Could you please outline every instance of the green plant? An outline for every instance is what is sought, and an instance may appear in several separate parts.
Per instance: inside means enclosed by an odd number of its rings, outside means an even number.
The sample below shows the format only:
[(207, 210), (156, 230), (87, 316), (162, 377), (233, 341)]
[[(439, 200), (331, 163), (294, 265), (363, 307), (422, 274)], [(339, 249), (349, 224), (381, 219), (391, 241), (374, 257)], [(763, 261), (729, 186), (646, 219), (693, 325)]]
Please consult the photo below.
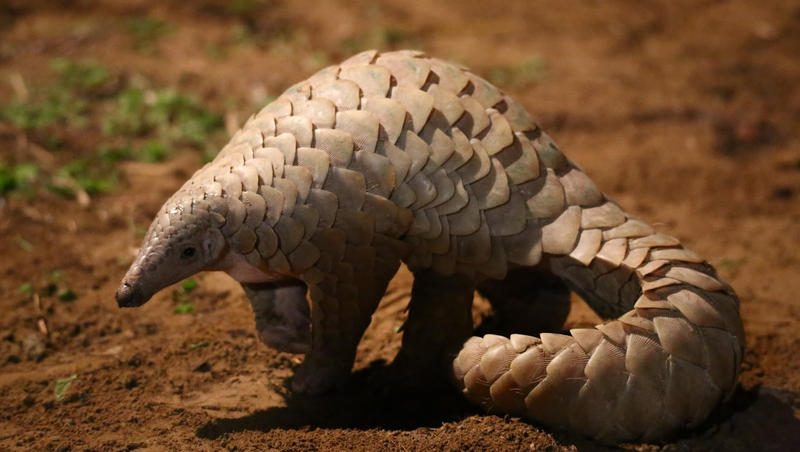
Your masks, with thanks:
[(219, 45), (211, 44), (205, 47), (205, 53), (209, 58), (219, 60), (226, 60), (229, 56), (228, 52), (226, 47)]
[(57, 58), (51, 61), (51, 68), (55, 73), (59, 75), (59, 81), (62, 86), (67, 89), (71, 89), (88, 90), (99, 87), (111, 80), (111, 72), (106, 68), (94, 61), (74, 61), (63, 58)]
[(172, 292), (172, 296), (173, 302), (177, 303), (174, 309), (174, 314), (188, 314), (194, 312), (194, 307), (192, 300), (191, 292), (195, 290), (198, 286), (196, 280), (190, 278), (183, 281), (180, 287)]
[(254, 43), (254, 36), (252, 30), (248, 27), (241, 24), (236, 25), (232, 26), (228, 33), (228, 41), (233, 44), (244, 45), (250, 45)]
[(39, 168), (32, 164), (20, 164), (12, 166), (6, 166), (0, 162), (0, 196), (13, 191), (30, 194), (33, 193), (35, 184), (39, 178), (40, 174)]
[(59, 178), (63, 178), (69, 181), (74, 181), (78, 186), (89, 194), (108, 193), (116, 187), (118, 180), (118, 175), (115, 167), (111, 162), (98, 158), (97, 154), (91, 154), (91, 155), (73, 160), (59, 168), (55, 175), (51, 190), (66, 195), (72, 195), (74, 190), (69, 184), (59, 180)]
[(518, 87), (522, 87), (545, 81), (547, 77), (547, 69), (546, 60), (541, 56), (536, 55), (528, 58), (517, 64), (504, 67), (496, 67), (492, 68), (488, 71), (487, 78), (493, 83), (499, 86)]
[(61, 122), (74, 127), (84, 127), (86, 123), (87, 104), (84, 100), (77, 98), (69, 91), (58, 89), (50, 89), (37, 94), (36, 98), (26, 101), (15, 101), (0, 108), (0, 119), (5, 119), (21, 129), (26, 130), (33, 130), (45, 128), (57, 122)]
[(245, 18), (248, 18), (252, 16), (257, 6), (255, 1), (251, 0), (233, 0), (229, 2), (229, 11), (235, 15)]
[[(60, 128), (50, 126), (84, 127), (92, 121), (108, 139), (96, 152), (85, 154), (68, 162), (56, 157), (60, 165), (44, 168), (25, 162), (0, 162), (0, 196), (13, 192), (15, 196), (33, 197), (41, 187), (68, 197), (75, 197), (84, 192), (89, 194), (106, 193), (114, 189), (118, 181), (117, 163), (124, 160), (136, 160), (153, 163), (160, 162), (172, 156), (174, 147), (191, 146), (200, 150), (205, 158), (211, 149), (215, 149), (215, 139), (225, 137), (222, 116), (207, 109), (203, 103), (193, 96), (171, 89), (148, 89), (146, 81), (132, 79), (130, 87), (115, 91), (107, 89), (109, 83), (118, 78), (111, 71), (95, 62), (87, 61), (74, 61), (61, 58), (51, 61), (51, 70), (59, 77), (57, 82), (31, 88), (30, 95), (0, 107), (0, 120), (5, 120), (26, 131), (47, 130), (34, 136), (44, 136), (47, 149), (61, 148), (66, 142), (59, 134)], [(152, 23), (134, 21), (132, 27), (144, 36), (149, 36), (154, 28)], [(101, 97), (96, 95), (99, 88), (103, 88)]]
[(160, 161), (169, 155), (170, 143), (185, 144), (201, 148), (206, 146), (209, 136), (224, 131), (224, 124), (221, 116), (206, 109), (198, 99), (171, 89), (148, 91), (137, 88), (129, 88), (119, 94), (115, 108), (106, 116), (101, 128), (107, 136), (118, 136), (141, 137), (155, 133), (160, 139), (148, 142), (139, 154), (146, 161)]
[(144, 90), (137, 88), (129, 88), (120, 92), (115, 100), (116, 104), (111, 112), (107, 113), (101, 125), (101, 130), (106, 135), (110, 135), (141, 136), (148, 132), (148, 126), (144, 117), (146, 109), (145, 100), (145, 94)]
[(190, 278), (190, 279), (185, 280), (182, 284), (181, 289), (185, 292), (187, 293), (192, 291), (196, 289), (199, 285), (196, 280)]
[(174, 27), (166, 22), (161, 20), (147, 17), (138, 17), (127, 20), (126, 28), (129, 34), (131, 34), (134, 40), (134, 47), (143, 54), (153, 54), (157, 52), (157, 43), (160, 38), (174, 31)]
[(161, 133), (174, 140), (193, 145), (204, 145), (210, 132), (223, 129), (224, 124), (221, 116), (207, 110), (203, 106), (195, 97), (185, 95), (173, 90), (163, 90), (157, 93), (150, 113), (151, 119), (156, 126), (160, 128)]
[(120, 161), (131, 160), (134, 158), (132, 149), (129, 144), (121, 147), (101, 147), (95, 156), (99, 159), (109, 164), (113, 164)]
[(26, 282), (19, 286), (18, 291), (18, 293), (24, 295), (28, 295), (32, 294), (33, 290), (33, 286), (30, 282)]
[(17, 235), (13, 238), (18, 247), (24, 251), (29, 252), (34, 250), (35, 249), (35, 245), (21, 236), (22, 235)]
[(423, 42), (413, 34), (404, 29), (396, 26), (383, 24), (379, 22), (375, 22), (372, 26), (368, 28), (362, 33), (354, 37), (348, 38), (341, 43), (340, 47), (343, 54), (352, 54), (371, 49), (423, 48)]
[(73, 290), (69, 288), (62, 288), (57, 291), (57, 296), (61, 301), (65, 302), (69, 302), (73, 301), (77, 299), (77, 297)]
[(151, 140), (144, 143), (140, 149), (139, 153), (139, 160), (150, 163), (155, 163), (160, 162), (166, 159), (170, 153), (170, 149), (162, 142), (155, 140)]
[(369, 26), (364, 28), (361, 33), (345, 40), (340, 44), (340, 49), (343, 54), (351, 54), (371, 49), (375, 49), (422, 48), (424, 44), (419, 36), (395, 24), (390, 23), (384, 16), (379, 2), (367, 3), (363, 8), (363, 12)]
[(194, 310), (194, 305), (190, 303), (182, 303), (175, 306), (174, 311), (175, 314), (189, 314), (193, 312)]
[(60, 122), (72, 127), (84, 128), (88, 121), (86, 116), (89, 108), (84, 96), (93, 90), (106, 84), (112, 79), (112, 74), (108, 69), (93, 61), (75, 61), (62, 58), (57, 58), (51, 61), (50, 68), (58, 77), (58, 82), (51, 84), (34, 88), (29, 99), (19, 99), (0, 108), (0, 119), (5, 119), (21, 129), (26, 130), (33, 130), (42, 129)]

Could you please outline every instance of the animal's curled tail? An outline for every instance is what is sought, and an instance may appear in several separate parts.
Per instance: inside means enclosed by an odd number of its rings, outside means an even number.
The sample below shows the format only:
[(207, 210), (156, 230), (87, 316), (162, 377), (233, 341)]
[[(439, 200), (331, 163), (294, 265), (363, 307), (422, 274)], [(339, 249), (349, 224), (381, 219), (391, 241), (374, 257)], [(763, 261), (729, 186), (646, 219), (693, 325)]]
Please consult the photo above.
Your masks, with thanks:
[(600, 313), (618, 319), (592, 329), (572, 329), (570, 335), (542, 334), (540, 338), (524, 335), (473, 337), (467, 342), (453, 363), (455, 376), (467, 397), (488, 409), (521, 415), (549, 426), (571, 430), (607, 443), (641, 440), (662, 440), (673, 432), (698, 425), (722, 399), (731, 395), (738, 379), (745, 340), (739, 313), (739, 301), (729, 286), (718, 278), (712, 268), (695, 254), (681, 247), (677, 239), (659, 234), (635, 219), (626, 218), (620, 226), (606, 230), (582, 228), (571, 254), (551, 257), (551, 269)]

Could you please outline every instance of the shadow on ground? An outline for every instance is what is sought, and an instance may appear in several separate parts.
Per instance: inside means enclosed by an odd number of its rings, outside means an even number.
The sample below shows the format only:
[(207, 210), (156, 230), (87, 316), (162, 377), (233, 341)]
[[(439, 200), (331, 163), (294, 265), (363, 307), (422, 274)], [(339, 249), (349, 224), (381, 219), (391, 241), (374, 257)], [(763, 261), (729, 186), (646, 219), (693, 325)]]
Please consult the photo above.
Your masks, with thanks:
[[(295, 395), (286, 398), (287, 406), (261, 410), (243, 417), (216, 419), (205, 424), (196, 431), (200, 439), (216, 440), (226, 435), (244, 432), (269, 432), (273, 430), (342, 429), (370, 430), (377, 429), (411, 431), (421, 428), (439, 428), (448, 423), (460, 421), (483, 411), (469, 403), (457, 392), (444, 385), (435, 393), (385, 397), (378, 397), (370, 379), (386, 368), (381, 364), (355, 373), (345, 393), (318, 397)], [(800, 406), (800, 394), (764, 387), (746, 390), (740, 386), (729, 402), (715, 411), (706, 422), (686, 435), (673, 439), (676, 450), (728, 451), (793, 451), (800, 443), (800, 423), (794, 413)], [(600, 445), (564, 432), (555, 432), (554, 437), (559, 443), (583, 452), (621, 450), (617, 447)], [(504, 420), (489, 417), (484, 421), (488, 425)], [(651, 451), (653, 446), (640, 445), (637, 449)]]
[(205, 439), (216, 439), (225, 434), (246, 431), (269, 431), (273, 429), (302, 429), (306, 427), (329, 429), (338, 428), (367, 430), (377, 428), (406, 431), (424, 427), (440, 427), (443, 423), (456, 421), (481, 412), (479, 408), (471, 404), (448, 385), (440, 384), (435, 391), (427, 393), (380, 395), (372, 378), (386, 370), (382, 362), (355, 373), (343, 393), (321, 396), (291, 395), (286, 398), (286, 406), (261, 410), (243, 417), (216, 419), (201, 427), (197, 432), (198, 437)]
[(711, 429), (712, 433), (718, 430), (715, 436), (729, 436), (738, 441), (743, 440), (748, 448), (743, 450), (786, 451), (796, 451), (800, 446), (800, 422), (795, 415), (800, 408), (800, 393), (789, 391), (783, 391), (775, 388), (760, 386), (750, 391), (746, 391), (740, 388), (734, 395), (730, 403), (734, 412), (730, 415), (730, 419)]

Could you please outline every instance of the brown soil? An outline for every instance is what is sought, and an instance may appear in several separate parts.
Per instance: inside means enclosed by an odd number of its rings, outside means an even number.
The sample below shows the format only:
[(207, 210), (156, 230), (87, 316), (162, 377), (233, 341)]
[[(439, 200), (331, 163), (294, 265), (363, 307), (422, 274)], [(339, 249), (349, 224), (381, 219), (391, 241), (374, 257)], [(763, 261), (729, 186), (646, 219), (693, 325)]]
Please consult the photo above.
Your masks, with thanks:
[[(238, 101), (239, 123), (254, 107), (250, 100), (272, 95), (315, 71), (320, 54), (334, 61), (346, 57), (355, 36), (368, 45), (418, 46), (437, 56), (457, 60), (484, 74), (540, 54), (548, 64), (546, 81), (508, 87), (594, 180), (630, 212), (685, 240), (689, 247), (710, 259), (740, 294), (749, 344), (740, 385), (733, 397), (699, 428), (667, 445), (629, 445), (634, 450), (800, 451), (800, 304), (800, 134), (800, 6), (793, 0), (763, 2), (703, 0), (540, 2), (393, 0), (380, 4), (358, 0), (300, 1), (6, 0), (0, 4), (0, 75), (19, 73), (26, 82), (47, 78), (46, 64), (54, 57), (92, 58), (122, 73), (142, 73), (162, 83), (193, 91), (215, 106)], [(403, 306), (409, 296), (410, 276), (404, 271), (394, 281), (361, 346), (351, 387), (343, 394), (317, 398), (288, 397), (287, 382), (302, 357), (273, 351), (257, 342), (249, 306), (240, 288), (222, 274), (199, 275), (193, 314), (177, 315), (168, 289), (141, 309), (120, 311), (112, 296), (138, 242), (132, 224), (146, 225), (157, 208), (200, 165), (199, 157), (188, 152), (161, 165), (125, 164), (120, 188), (113, 194), (95, 197), (88, 207), (46, 192), (31, 200), (0, 200), (0, 450), (72, 451), (275, 450), (384, 450), (413, 451), (610, 450), (569, 434), (549, 432), (514, 418), (485, 415), (450, 392), (392, 403), (371, 397), (363, 383), (397, 351)], [(149, 56), (135, 49), (123, 25), (132, 15), (166, 19), (175, 29), (156, 43), (159, 51)], [(37, 303), (17, 290), (25, 281), (46, 294), (47, 276), (56, 269), (78, 296), (73, 303), (42, 295)], [(214, 55), (209, 46), (225, 46), (232, 27), (249, 26), (264, 45), (230, 45), (224, 58)], [(98, 130), (72, 134), (56, 160), (91, 150), (97, 145)], [(21, 132), (0, 122), (0, 157), (25, 153)], [(575, 301), (569, 325), (595, 322), (589, 310)], [(78, 374), (62, 403), (54, 400), (54, 382)], [(9, 83), (0, 83), (0, 102), (13, 96)], [(36, 326), (40, 317), (46, 321), (49, 337)], [(392, 38), (391, 29), (405, 29), (405, 36)], [(246, 14), (233, 12), (228, 3), (239, 4)]]

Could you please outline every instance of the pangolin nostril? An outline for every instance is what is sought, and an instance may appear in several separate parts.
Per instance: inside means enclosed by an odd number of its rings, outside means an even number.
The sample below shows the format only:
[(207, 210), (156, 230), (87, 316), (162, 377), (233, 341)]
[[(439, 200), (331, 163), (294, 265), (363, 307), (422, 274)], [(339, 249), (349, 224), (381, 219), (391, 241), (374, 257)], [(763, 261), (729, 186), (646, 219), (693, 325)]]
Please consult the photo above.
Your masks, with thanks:
[(135, 306), (135, 292), (132, 287), (130, 283), (124, 282), (121, 286), (116, 293), (116, 300), (119, 307), (126, 307)]

